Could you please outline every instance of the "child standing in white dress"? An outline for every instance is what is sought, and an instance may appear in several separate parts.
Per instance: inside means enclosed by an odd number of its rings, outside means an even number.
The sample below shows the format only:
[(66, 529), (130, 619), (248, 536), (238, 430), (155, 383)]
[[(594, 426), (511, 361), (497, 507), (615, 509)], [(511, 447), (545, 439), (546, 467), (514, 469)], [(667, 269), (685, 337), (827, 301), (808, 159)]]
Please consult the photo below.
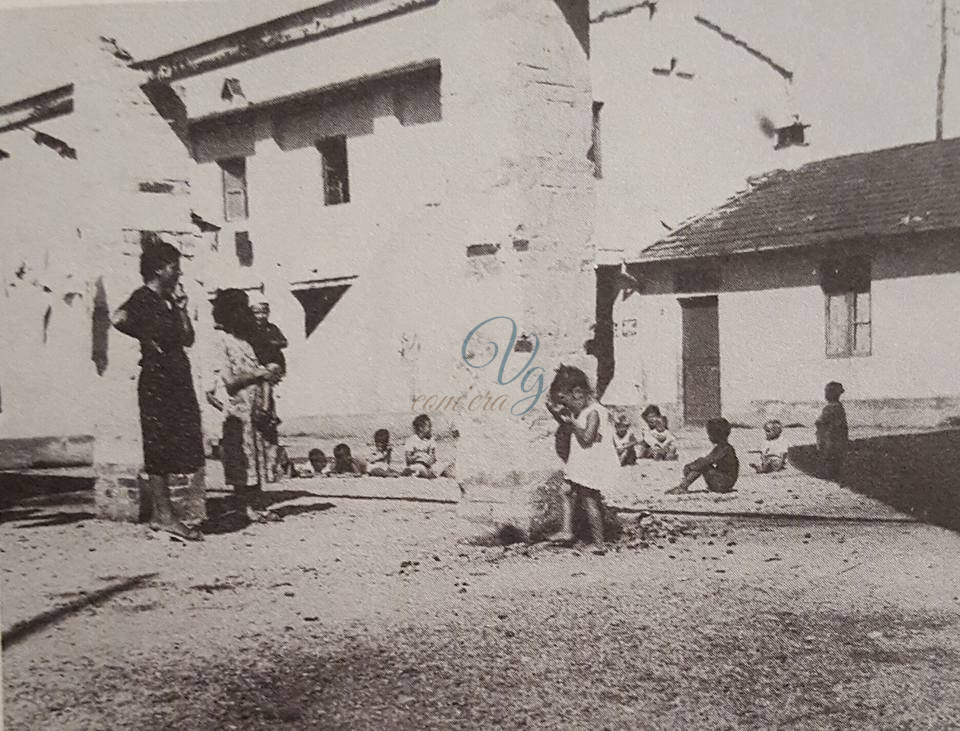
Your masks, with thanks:
[(610, 416), (606, 409), (596, 401), (585, 372), (575, 368), (565, 366), (556, 376), (556, 388), (551, 387), (551, 392), (557, 394), (557, 400), (571, 412), (559, 418), (571, 426), (572, 434), (570, 454), (565, 469), (567, 488), (564, 501), (564, 511), (561, 531), (551, 537), (552, 542), (568, 544), (574, 540), (573, 528), (575, 511), (583, 510), (589, 523), (591, 541), (601, 552), (604, 541), (601, 489), (608, 489), (614, 484), (620, 465), (613, 441), (614, 430)]

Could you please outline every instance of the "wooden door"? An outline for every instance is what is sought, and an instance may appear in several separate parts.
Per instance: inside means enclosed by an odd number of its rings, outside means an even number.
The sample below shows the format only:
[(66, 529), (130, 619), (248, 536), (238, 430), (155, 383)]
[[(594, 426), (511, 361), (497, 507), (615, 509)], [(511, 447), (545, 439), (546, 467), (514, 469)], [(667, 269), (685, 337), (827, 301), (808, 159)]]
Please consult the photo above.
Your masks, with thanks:
[(702, 424), (712, 418), (718, 418), (721, 414), (718, 301), (717, 296), (681, 299), (682, 313), (682, 337), (683, 389), (685, 422), (689, 424)]

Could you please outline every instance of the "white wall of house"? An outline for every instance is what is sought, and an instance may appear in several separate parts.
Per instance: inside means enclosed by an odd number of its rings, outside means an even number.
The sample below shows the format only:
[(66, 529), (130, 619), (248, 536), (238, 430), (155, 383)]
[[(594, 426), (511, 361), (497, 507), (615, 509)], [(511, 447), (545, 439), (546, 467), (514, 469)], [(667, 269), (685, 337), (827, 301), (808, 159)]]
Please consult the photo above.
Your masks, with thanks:
[[(857, 247), (872, 258), (872, 354), (864, 357), (826, 357), (825, 296), (820, 286), (818, 265), (831, 254), (807, 249), (730, 257), (722, 265), (722, 285), (718, 293), (722, 410), (727, 419), (755, 424), (768, 416), (811, 424), (827, 381), (838, 380), (846, 385), (849, 416), (854, 423), (888, 425), (934, 425), (960, 409), (960, 377), (953, 366), (960, 354), (960, 334), (952, 323), (952, 314), (960, 305), (960, 254), (955, 237), (940, 236), (929, 239), (886, 242)], [(629, 403), (658, 403), (682, 415), (681, 308), (678, 299), (692, 295), (673, 293), (672, 266), (658, 265), (649, 269), (649, 294), (635, 295), (616, 304), (616, 378), (608, 398)], [(637, 320), (637, 335), (625, 336), (622, 322), (631, 319)]]

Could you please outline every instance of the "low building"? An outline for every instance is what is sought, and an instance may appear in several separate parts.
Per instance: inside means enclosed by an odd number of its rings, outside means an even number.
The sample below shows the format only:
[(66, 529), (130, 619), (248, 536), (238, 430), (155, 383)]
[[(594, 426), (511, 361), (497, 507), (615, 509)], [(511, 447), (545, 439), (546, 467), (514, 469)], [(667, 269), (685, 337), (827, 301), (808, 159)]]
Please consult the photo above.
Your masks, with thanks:
[(834, 379), (845, 384), (848, 416), (855, 425), (930, 426), (960, 413), (960, 382), (954, 365), (960, 355), (960, 334), (952, 322), (960, 304), (960, 138), (879, 150), (809, 163), (793, 171), (772, 171), (718, 208), (689, 222), (645, 250), (641, 259), (626, 266), (637, 288), (607, 299), (615, 329), (615, 374), (609, 398), (629, 403), (654, 402), (689, 424), (722, 415), (734, 422), (755, 425), (770, 417), (811, 426), (822, 403), (824, 384)]

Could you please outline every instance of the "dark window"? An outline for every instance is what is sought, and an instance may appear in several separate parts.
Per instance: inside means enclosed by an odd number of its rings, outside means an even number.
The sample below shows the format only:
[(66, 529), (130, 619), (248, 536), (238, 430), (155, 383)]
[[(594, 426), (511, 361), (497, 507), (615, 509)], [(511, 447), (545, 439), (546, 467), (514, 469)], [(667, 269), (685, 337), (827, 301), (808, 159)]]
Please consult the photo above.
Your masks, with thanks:
[(598, 179), (602, 178), (601, 130), (601, 112), (604, 102), (594, 101), (592, 108), (592, 143), (589, 151), (587, 157), (593, 163), (594, 171), (594, 177)]
[(247, 219), (248, 213), (246, 167), (245, 157), (238, 157), (217, 161), (222, 170), (224, 206), (224, 221), (238, 221)]
[(317, 148), (321, 155), (324, 195), (324, 205), (336, 205), (350, 202), (346, 139), (343, 135), (320, 140), (317, 144)]
[(821, 282), (825, 297), (825, 336), (827, 357), (869, 356), (872, 352), (871, 278), (870, 261), (861, 257), (825, 262), (821, 267)]
[(720, 287), (720, 271), (717, 267), (683, 268), (675, 272), (675, 291), (679, 293), (714, 292), (718, 291)]

